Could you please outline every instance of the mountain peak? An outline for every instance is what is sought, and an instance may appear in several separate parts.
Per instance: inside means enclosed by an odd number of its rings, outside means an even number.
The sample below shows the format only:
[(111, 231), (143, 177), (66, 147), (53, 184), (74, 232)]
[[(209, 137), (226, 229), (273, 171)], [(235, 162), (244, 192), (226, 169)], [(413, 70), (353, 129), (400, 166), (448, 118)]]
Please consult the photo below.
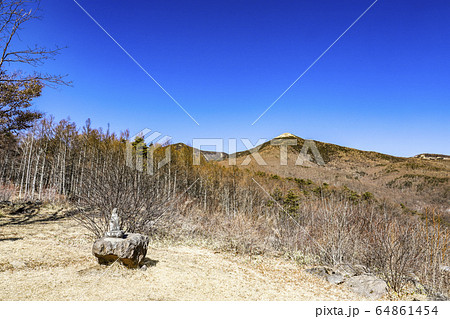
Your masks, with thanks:
[(296, 138), (298, 137), (290, 133), (284, 133), (280, 135), (274, 138)]

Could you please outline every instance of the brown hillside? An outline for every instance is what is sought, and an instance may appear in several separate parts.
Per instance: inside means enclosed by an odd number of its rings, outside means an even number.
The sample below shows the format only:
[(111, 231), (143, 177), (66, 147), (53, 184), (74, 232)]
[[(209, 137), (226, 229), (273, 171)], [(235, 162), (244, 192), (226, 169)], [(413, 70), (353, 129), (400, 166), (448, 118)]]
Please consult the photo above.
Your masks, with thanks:
[[(296, 163), (305, 140), (295, 136), (298, 145), (288, 147), (287, 165), (282, 165), (280, 161), (280, 145), (272, 145), (274, 140), (292, 139), (292, 136), (276, 138), (257, 147), (261, 156), (267, 165), (259, 165), (253, 157), (249, 165), (242, 165), (251, 151), (236, 152), (236, 166), (284, 177), (310, 179), (314, 182), (320, 184), (325, 183), (336, 186), (345, 186), (358, 192), (371, 192), (379, 199), (388, 199), (415, 209), (422, 207), (435, 207), (450, 214), (450, 161), (444, 160), (435, 160), (431, 161), (418, 158), (409, 158), (397, 157), (376, 152), (355, 149), (318, 141), (314, 141), (325, 165), (318, 165), (310, 149), (301, 166)], [(222, 160), (220, 164), (230, 166), (229, 160)]]

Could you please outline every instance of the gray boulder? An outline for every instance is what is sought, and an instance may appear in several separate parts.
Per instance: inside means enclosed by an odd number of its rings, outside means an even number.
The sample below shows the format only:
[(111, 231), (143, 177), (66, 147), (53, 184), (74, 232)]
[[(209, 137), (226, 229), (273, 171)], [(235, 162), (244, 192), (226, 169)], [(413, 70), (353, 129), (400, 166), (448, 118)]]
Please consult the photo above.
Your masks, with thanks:
[(99, 264), (109, 264), (119, 260), (121, 263), (130, 268), (138, 268), (146, 256), (149, 240), (148, 236), (143, 235), (136, 233), (125, 233), (123, 238), (105, 237), (99, 239), (94, 242), (92, 250), (93, 255), (97, 257)]
[(336, 274), (331, 274), (326, 277), (327, 281), (330, 283), (338, 285), (343, 283), (345, 280), (344, 276), (338, 273), (334, 273)]
[(360, 275), (356, 276), (346, 279), (345, 285), (351, 290), (356, 293), (370, 299), (375, 300), (382, 298), (387, 292), (387, 286), (386, 282), (374, 276), (368, 275)]

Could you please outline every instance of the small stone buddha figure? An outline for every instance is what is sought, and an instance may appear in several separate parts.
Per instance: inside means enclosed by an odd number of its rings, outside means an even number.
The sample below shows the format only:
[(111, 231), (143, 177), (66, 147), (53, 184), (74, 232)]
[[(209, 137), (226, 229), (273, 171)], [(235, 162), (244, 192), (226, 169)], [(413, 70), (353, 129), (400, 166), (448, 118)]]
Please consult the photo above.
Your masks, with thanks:
[(124, 233), (120, 228), (120, 222), (119, 217), (117, 212), (117, 208), (114, 208), (112, 212), (111, 217), (109, 224), (109, 231), (105, 233), (105, 237), (124, 238)]

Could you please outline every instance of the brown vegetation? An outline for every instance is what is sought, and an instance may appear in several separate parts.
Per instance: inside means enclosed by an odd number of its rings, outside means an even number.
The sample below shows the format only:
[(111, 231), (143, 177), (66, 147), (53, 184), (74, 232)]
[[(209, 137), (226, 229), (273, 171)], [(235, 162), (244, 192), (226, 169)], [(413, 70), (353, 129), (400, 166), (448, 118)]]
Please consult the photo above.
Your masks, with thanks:
[[(287, 147), (287, 165), (280, 165), (280, 147), (270, 144), (273, 140), (260, 145), (259, 153), (267, 165), (258, 165), (254, 159), (247, 166), (241, 166), (249, 153), (248, 151), (237, 153), (237, 166), (259, 172), (276, 175), (280, 177), (310, 180), (319, 185), (325, 182), (336, 187), (346, 187), (359, 193), (369, 192), (379, 199), (403, 205), (420, 214), (424, 214), (427, 207), (434, 207), (442, 213), (444, 221), (450, 224), (450, 161), (444, 160), (429, 161), (418, 158), (405, 158), (392, 156), (375, 152), (364, 151), (316, 141), (317, 147), (326, 164), (322, 166), (316, 164), (314, 157), (300, 165), (295, 164), (305, 140), (295, 136), (298, 145)], [(229, 166), (229, 160), (219, 162), (225, 166)]]
[[(400, 205), (380, 199), (368, 192), (357, 192), (346, 187), (330, 185), (326, 183), (318, 184), (309, 179), (290, 178), (202, 161), (200, 166), (193, 165), (191, 147), (173, 147), (170, 162), (152, 175), (145, 172), (148, 153), (135, 145), (132, 155), (144, 164), (143, 171), (126, 166), (126, 134), (119, 136), (91, 128), (89, 123), (81, 130), (76, 129), (75, 124), (65, 121), (54, 123), (50, 120), (44, 120), (22, 137), (18, 153), (8, 153), (0, 164), (4, 188), (3, 197), (7, 198), (12, 186), (21, 199), (42, 200), (51, 193), (68, 199), (79, 208), (76, 218), (98, 237), (106, 230), (108, 216), (113, 207), (118, 207), (125, 230), (144, 232), (155, 238), (169, 238), (182, 240), (199, 239), (218, 243), (224, 250), (251, 255), (269, 254), (288, 256), (302, 264), (361, 264), (386, 279), (392, 290), (402, 294), (409, 282), (421, 281), (428, 294), (439, 292), (448, 293), (449, 274), (440, 268), (450, 264), (448, 253), (448, 229), (444, 227), (437, 211), (428, 211), (424, 216), (407, 214)], [(164, 157), (166, 146), (156, 149), (154, 158), (157, 162)]]

